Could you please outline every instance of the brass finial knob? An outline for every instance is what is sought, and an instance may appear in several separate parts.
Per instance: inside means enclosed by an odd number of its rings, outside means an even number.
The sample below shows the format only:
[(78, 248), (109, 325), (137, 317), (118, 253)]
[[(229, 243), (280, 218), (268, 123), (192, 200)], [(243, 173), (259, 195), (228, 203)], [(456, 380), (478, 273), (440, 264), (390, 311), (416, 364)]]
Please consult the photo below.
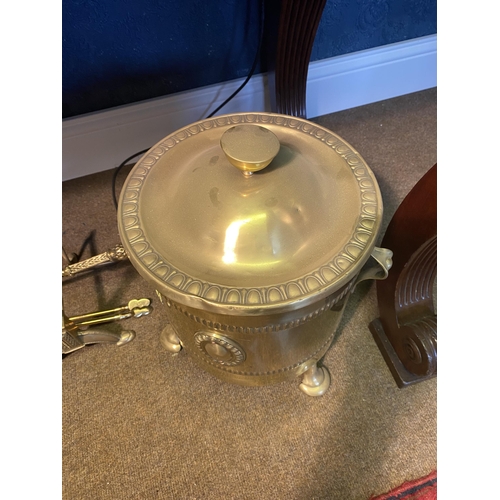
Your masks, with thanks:
[(226, 130), (222, 136), (220, 142), (221, 147), (231, 164), (238, 168), (247, 176), (268, 166), (278, 153), (280, 148), (279, 140), (273, 132), (261, 126), (249, 124), (247, 125), (237, 125)]

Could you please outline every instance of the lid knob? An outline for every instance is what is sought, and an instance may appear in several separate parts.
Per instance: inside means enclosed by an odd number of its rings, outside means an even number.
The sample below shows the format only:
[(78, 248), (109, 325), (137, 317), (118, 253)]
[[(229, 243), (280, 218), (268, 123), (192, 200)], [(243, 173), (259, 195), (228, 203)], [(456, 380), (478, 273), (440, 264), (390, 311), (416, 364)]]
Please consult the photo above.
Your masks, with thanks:
[(242, 171), (244, 175), (249, 176), (258, 171), (268, 166), (278, 153), (280, 148), (279, 140), (273, 132), (259, 125), (237, 125), (225, 131), (221, 138), (220, 143), (221, 147), (229, 161), (236, 167)]

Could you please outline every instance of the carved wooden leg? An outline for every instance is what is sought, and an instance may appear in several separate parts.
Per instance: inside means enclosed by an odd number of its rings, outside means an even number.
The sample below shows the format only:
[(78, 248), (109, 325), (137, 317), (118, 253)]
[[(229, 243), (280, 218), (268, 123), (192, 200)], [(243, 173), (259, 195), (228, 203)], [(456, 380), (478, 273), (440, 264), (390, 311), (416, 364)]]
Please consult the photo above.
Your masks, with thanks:
[(404, 200), (394, 215), (383, 239), (383, 245), (392, 249), (394, 253), (392, 269), (387, 279), (377, 283), (377, 294), (380, 317), (370, 324), (370, 329), (399, 387), (404, 387), (410, 384), (428, 379), (437, 375), (437, 321), (436, 296), (437, 259), (437, 165), (435, 165), (417, 184)]
[[(308, 68), (316, 32), (327, 0), (282, 0), (277, 31), (274, 42), (270, 44), (269, 80), (271, 91), (271, 98), (273, 110), (279, 113), (306, 118), (306, 89)], [(270, 30), (276, 29), (271, 25)]]

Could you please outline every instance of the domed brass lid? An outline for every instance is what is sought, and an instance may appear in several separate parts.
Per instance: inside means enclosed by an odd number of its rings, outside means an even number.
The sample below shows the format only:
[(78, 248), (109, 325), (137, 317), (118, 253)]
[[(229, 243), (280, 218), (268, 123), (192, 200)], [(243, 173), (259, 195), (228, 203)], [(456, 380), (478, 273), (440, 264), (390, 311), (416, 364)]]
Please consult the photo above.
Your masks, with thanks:
[[(143, 277), (153, 284), (161, 293), (186, 305), (228, 314), (255, 314), (293, 309), (327, 296), (356, 276), (373, 249), (382, 218), (382, 201), (375, 177), (358, 152), (331, 131), (304, 119), (269, 113), (238, 113), (200, 121), (171, 134), (149, 150), (133, 168), (124, 184), (119, 203), (118, 225), (122, 242), (132, 263)], [(247, 142), (239, 149), (237, 137)], [(261, 149), (258, 136), (265, 137)], [(252, 162), (262, 169), (251, 167)]]

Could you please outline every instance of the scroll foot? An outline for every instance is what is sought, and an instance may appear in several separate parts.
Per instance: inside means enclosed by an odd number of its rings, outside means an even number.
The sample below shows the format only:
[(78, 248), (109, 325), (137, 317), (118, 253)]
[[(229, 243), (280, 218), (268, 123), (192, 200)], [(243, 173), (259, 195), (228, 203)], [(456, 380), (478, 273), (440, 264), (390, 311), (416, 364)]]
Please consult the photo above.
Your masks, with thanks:
[(113, 332), (100, 329), (90, 329), (88, 330), (80, 330), (78, 333), (78, 337), (82, 340), (85, 345), (99, 343), (112, 343), (121, 346), (129, 342), (135, 338), (135, 332), (131, 330), (123, 330), (120, 332)]
[(326, 367), (318, 367), (316, 363), (303, 374), (302, 382), (299, 387), (304, 393), (310, 396), (320, 396), (324, 394), (330, 386), (331, 378), (329, 373)]
[(131, 341), (135, 338), (135, 332), (131, 330), (123, 330), (120, 334), (120, 339), (117, 343), (117, 346), (121, 346)]
[(172, 326), (169, 323), (162, 331), (160, 335), (160, 341), (163, 346), (169, 351), (173, 353), (178, 353), (182, 348), (180, 341), (178, 337), (173, 330)]

